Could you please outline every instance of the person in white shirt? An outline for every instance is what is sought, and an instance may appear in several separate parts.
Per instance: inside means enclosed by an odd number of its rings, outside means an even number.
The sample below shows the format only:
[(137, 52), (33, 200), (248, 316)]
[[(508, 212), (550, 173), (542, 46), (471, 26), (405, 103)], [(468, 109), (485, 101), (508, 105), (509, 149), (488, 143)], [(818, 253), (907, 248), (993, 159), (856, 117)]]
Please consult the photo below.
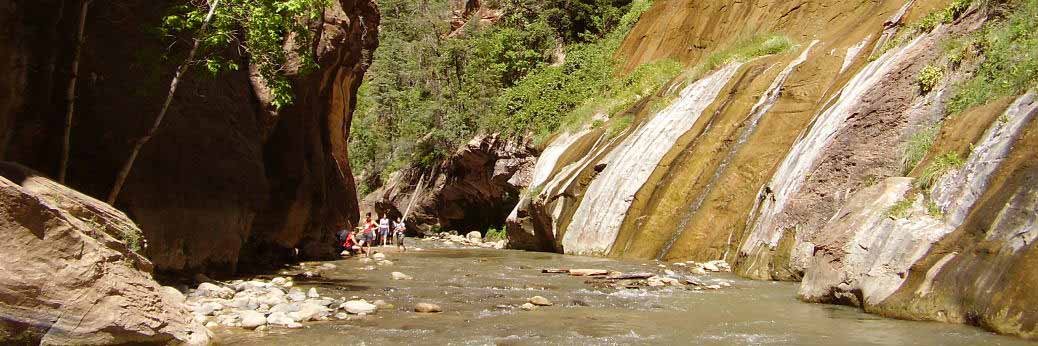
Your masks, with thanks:
[(394, 230), (393, 234), (394, 236), (395, 242), (398, 248), (402, 250), (402, 252), (406, 252), (406, 248), (404, 244), (405, 233), (406, 231), (406, 226), (402, 218), (398, 218), (397, 222), (394, 223)]
[(387, 216), (383, 215), (379, 222), (379, 236), (383, 247), (387, 245), (388, 239), (390, 235), (390, 222)]

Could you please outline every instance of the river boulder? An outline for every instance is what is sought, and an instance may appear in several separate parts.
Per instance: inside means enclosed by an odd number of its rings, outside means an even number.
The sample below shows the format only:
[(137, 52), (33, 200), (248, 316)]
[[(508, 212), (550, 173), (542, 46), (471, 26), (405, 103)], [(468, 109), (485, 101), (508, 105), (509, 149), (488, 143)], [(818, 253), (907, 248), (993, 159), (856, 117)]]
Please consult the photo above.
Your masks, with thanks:
[(438, 313), (443, 311), (441, 307), (438, 305), (430, 303), (426, 303), (422, 302), (424, 303), (419, 303), (415, 305), (415, 312), (424, 313)]
[(59, 344), (172, 343), (205, 344), (211, 339), (210, 332), (193, 318), (182, 302), (184, 298), (165, 289), (153, 279), (151, 262), (134, 252), (127, 243), (139, 238), (140, 230), (122, 213), (104, 203), (53, 182), (19, 166), (4, 164), (0, 166), (0, 225), (5, 239), (0, 245), (0, 302), (0, 336), (7, 335), (28, 343)]
[(344, 303), (340, 305), (340, 308), (351, 314), (371, 314), (377, 310), (378, 307), (363, 300), (352, 300)]

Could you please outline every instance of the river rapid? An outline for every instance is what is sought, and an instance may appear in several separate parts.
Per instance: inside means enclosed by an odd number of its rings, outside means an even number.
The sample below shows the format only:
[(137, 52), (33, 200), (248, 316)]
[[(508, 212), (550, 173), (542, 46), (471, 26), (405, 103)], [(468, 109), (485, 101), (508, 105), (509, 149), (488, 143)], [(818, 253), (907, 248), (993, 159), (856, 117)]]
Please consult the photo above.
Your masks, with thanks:
[[(996, 335), (971, 326), (894, 320), (867, 314), (850, 307), (802, 303), (795, 299), (796, 283), (748, 281), (726, 273), (710, 273), (698, 279), (706, 282), (729, 281), (733, 286), (717, 290), (694, 290), (678, 287), (627, 289), (587, 284), (588, 278), (542, 273), (542, 268), (590, 268), (629, 272), (662, 273), (673, 265), (657, 262), (626, 261), (523, 251), (463, 248), (420, 240), (410, 244), (413, 250), (403, 253), (386, 251), (391, 265), (362, 264), (356, 257), (332, 262), (336, 268), (321, 272), (322, 277), (311, 280), (296, 280), (296, 286), (306, 289), (314, 286), (322, 296), (336, 298), (358, 297), (370, 301), (381, 299), (392, 305), (367, 316), (351, 315), (349, 319), (307, 323), (300, 329), (271, 328), (262, 332), (231, 328), (214, 328), (218, 344), (329, 345), (356, 344), (430, 344), (473, 345), (496, 344), (672, 344), (730, 345), (788, 344), (807, 345), (1034, 345), (1021, 339)], [(554, 304), (526, 312), (518, 307), (535, 295), (549, 298)], [(443, 313), (423, 314), (413, 312), (415, 304), (423, 302), (436, 303), (444, 309)], [(410, 275), (414, 280), (393, 280), (390, 273), (396, 271)], [(301, 270), (297, 267), (287, 269), (283, 273)]]

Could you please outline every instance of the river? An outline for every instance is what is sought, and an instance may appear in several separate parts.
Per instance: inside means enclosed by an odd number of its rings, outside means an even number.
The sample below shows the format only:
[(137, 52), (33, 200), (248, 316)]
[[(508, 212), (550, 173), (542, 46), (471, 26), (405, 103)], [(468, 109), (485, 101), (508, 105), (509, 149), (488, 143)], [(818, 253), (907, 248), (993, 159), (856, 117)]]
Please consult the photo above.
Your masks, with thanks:
[[(395, 306), (372, 315), (341, 320), (309, 323), (302, 329), (273, 328), (266, 331), (250, 331), (237, 328), (214, 329), (219, 344), (328, 345), (357, 344), (436, 344), (471, 345), (498, 344), (674, 344), (729, 345), (787, 344), (811, 345), (1034, 345), (1021, 339), (996, 335), (977, 328), (962, 325), (894, 320), (871, 315), (851, 307), (802, 303), (795, 299), (796, 283), (748, 281), (729, 274), (709, 274), (703, 280), (731, 280), (732, 288), (698, 291), (672, 287), (647, 289), (619, 289), (588, 285), (585, 278), (540, 273), (542, 268), (596, 268), (630, 272), (663, 272), (659, 262), (639, 262), (509, 250), (453, 248), (425, 241), (417, 241), (422, 250), (387, 254), (393, 265), (372, 267), (353, 259), (330, 262), (337, 268), (323, 272), (323, 279), (296, 282), (300, 288), (316, 287), (322, 296), (339, 298), (355, 296), (371, 301), (381, 299)], [(525, 312), (517, 307), (538, 294), (549, 299), (556, 305)], [(442, 306), (444, 313), (422, 314), (412, 312), (415, 303), (430, 302)], [(390, 279), (392, 271), (404, 272), (415, 279), (399, 281)]]

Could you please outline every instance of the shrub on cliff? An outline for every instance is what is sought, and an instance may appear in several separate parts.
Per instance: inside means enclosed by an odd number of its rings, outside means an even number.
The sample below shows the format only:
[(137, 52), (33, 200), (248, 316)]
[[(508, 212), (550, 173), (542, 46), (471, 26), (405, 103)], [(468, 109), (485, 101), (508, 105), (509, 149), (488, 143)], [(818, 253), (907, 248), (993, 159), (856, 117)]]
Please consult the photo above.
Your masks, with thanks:
[(1038, 0), (1016, 0), (1007, 2), (1004, 8), (992, 8), (992, 12), (1005, 14), (1005, 18), (989, 22), (984, 28), (969, 36), (953, 39), (952, 47), (961, 47), (955, 51), (965, 55), (965, 59), (980, 59), (979, 68), (972, 78), (959, 85), (948, 106), (949, 112), (956, 113), (981, 105), (1000, 97), (1018, 95), (1038, 85), (1038, 29)]
[(447, 37), (450, 8), (447, 0), (437, 0), (418, 3), (408, 0), (381, 0), (382, 20), (380, 46), (358, 96), (358, 107), (351, 129), (350, 162), (361, 171), (376, 175), (402, 167), (434, 165), (479, 132), (498, 132), (518, 136), (537, 129), (557, 129), (565, 114), (602, 90), (613, 78), (615, 63), (612, 56), (621, 39), (651, 2), (646, 0), (604, 0), (552, 1), (506, 0), (496, 2), (503, 14), (501, 21), (489, 26), (467, 25), (459, 35)]

